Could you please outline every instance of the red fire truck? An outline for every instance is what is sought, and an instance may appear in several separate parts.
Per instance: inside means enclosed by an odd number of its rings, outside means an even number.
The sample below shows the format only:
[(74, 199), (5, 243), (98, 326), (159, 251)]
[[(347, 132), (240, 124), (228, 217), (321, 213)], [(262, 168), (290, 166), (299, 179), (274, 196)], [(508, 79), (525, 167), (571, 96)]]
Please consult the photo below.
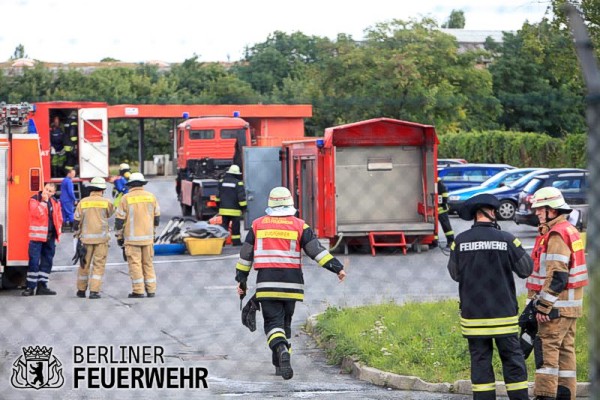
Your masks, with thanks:
[(190, 216), (193, 209), (197, 219), (207, 219), (216, 214), (217, 210), (215, 199), (218, 189), (218, 181), (232, 164), (236, 164), (243, 170), (242, 157), (242, 152), (245, 147), (280, 146), (283, 141), (304, 138), (303, 125), (296, 120), (288, 121), (282, 119), (273, 121), (270, 128), (266, 126), (253, 127), (248, 121), (239, 117), (239, 113), (234, 113), (234, 117), (209, 117), (188, 119), (178, 125), (176, 134), (177, 152), (177, 167), (176, 190), (183, 216)]
[(28, 118), (35, 107), (26, 103), (19, 104), (0, 104), (0, 281), (0, 287), (7, 288), (15, 287), (23, 281), (26, 274), (28, 261), (28, 199), (41, 190), (44, 174), (43, 162), (40, 152), (40, 144), (39, 137), (35, 132), (34, 122)]

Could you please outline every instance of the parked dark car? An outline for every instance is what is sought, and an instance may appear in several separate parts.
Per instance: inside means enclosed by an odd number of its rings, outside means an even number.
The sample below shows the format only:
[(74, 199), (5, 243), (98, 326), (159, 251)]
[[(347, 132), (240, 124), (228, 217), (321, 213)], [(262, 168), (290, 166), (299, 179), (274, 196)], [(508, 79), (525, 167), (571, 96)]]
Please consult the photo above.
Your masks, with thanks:
[(468, 187), (478, 186), (491, 177), (499, 172), (509, 169), (515, 169), (511, 166), (506, 164), (466, 164), (462, 165), (449, 166), (445, 168), (438, 170), (438, 176), (441, 178), (449, 192), (452, 191)]
[(587, 170), (579, 169), (558, 169), (549, 171), (533, 178), (523, 189), (519, 195), (518, 202), (518, 208), (515, 214), (515, 222), (518, 224), (523, 224), (535, 226), (539, 225), (539, 221), (531, 207), (531, 199), (536, 191), (541, 188), (550, 186), (558, 188), (562, 193), (565, 200), (571, 207), (580, 211), (580, 221), (578, 224), (580, 229), (587, 229), (588, 202), (587, 204), (587, 191), (589, 187), (589, 174)]
[[(449, 192), (448, 202), (449, 208), (449, 212), (453, 214), (458, 212), (463, 203), (472, 196), (483, 193), (488, 193), (493, 190), (508, 185), (533, 171), (540, 170), (537, 168), (516, 168), (514, 169), (504, 170), (491, 177), (478, 186), (464, 188)], [(513, 213), (516, 206), (516, 199), (513, 208)]]

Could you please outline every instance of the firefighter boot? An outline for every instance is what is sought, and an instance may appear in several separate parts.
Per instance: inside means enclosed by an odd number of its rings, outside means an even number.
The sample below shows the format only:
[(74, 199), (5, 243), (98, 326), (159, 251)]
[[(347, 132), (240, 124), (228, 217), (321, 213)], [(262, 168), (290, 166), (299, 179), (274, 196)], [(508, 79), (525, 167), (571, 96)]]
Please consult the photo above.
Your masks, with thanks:
[(89, 299), (100, 299), (101, 297), (99, 293), (97, 292), (93, 292), (91, 291), (89, 295)]
[(34, 294), (34, 289), (29, 287), (28, 287), (21, 293), (23, 297), (24, 296), (33, 296)]
[(571, 391), (568, 387), (560, 385), (558, 385), (557, 395), (556, 400), (570, 400), (571, 398)]
[(293, 370), (291, 366), (291, 359), (290, 354), (287, 347), (284, 343), (278, 345), (276, 350), (278, 355), (281, 374), (284, 380), (290, 380), (293, 376)]
[(39, 284), (36, 291), (36, 295), (54, 295), (58, 294), (54, 291), (50, 289), (46, 286), (40, 285)]
[(128, 298), (143, 298), (146, 296), (142, 293), (130, 293), (129, 295), (128, 293)]
[[(272, 354), (272, 362), (275, 367), (275, 375), (278, 376), (282, 376), (281, 369), (279, 365), (279, 358), (277, 352), (274, 350)], [(292, 352), (291, 347), (291, 343), (288, 342), (287, 345), (288, 351), (291, 355)]]
[(537, 396), (533, 399), (536, 400), (556, 400), (556, 397), (544, 396)]
[(86, 291), (82, 290), (78, 290), (76, 293), (76, 296), (80, 298), (85, 298), (86, 296)]

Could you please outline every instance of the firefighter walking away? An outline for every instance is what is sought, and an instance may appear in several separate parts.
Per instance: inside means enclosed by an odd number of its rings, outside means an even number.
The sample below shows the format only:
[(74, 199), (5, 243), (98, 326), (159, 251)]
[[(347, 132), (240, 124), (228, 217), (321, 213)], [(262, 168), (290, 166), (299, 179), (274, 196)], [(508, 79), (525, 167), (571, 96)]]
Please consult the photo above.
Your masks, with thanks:
[(573, 210), (565, 201), (559, 189), (552, 187), (544, 187), (535, 192), (532, 201), (532, 206), (539, 220), (538, 235), (533, 250), (534, 272), (527, 280), (528, 300), (534, 302), (535, 316), (538, 323), (538, 331), (534, 343), (535, 368), (536, 367), (534, 392), (538, 400), (568, 400), (576, 398), (576, 364), (575, 339), (577, 318), (582, 317), (583, 295), (583, 288), (588, 285), (588, 275), (585, 257), (585, 250), (578, 230), (567, 219), (567, 215)]
[(322, 267), (336, 274), (341, 282), (346, 276), (343, 265), (320, 244), (311, 228), (301, 219), (294, 217), (296, 211), (290, 191), (284, 187), (276, 187), (269, 193), (267, 215), (255, 220), (244, 241), (236, 267), (236, 278), (239, 296), (245, 295), (247, 278), (253, 265), (257, 271), (256, 290), (256, 299), (260, 304), (264, 321), (264, 330), (268, 345), (272, 353), (272, 362), (276, 369), (276, 374), (287, 380), (293, 378), (293, 370), (291, 364), (291, 325), (296, 301), (304, 301), (304, 282), (302, 270), (302, 250)]
[(241, 235), (240, 231), (241, 217), (247, 206), (246, 195), (244, 185), (241, 179), (242, 174), (238, 165), (231, 165), (224, 177), (219, 182), (218, 192), (216, 201), (219, 203), (219, 213), (222, 218), (222, 227), (228, 230), (231, 221), (231, 230), (232, 246), (241, 246)]
[(480, 400), (492, 400), (496, 398), (496, 381), (492, 363), (493, 347), (495, 343), (501, 358), (504, 378), (509, 399), (514, 400), (528, 400), (527, 372), (523, 353), (518, 338), (518, 306), (513, 272), (522, 278), (528, 277), (533, 269), (533, 261), (523, 248), (519, 240), (509, 233), (501, 231), (496, 222), (495, 214), (500, 204), (495, 196), (488, 194), (480, 194), (467, 200), (459, 212), (459, 217), (467, 221), (476, 220), (472, 228), (458, 235), (451, 247), (448, 270), (453, 280), (459, 282), (460, 311), (461, 315), (460, 322), (463, 336), (467, 338), (471, 361), (471, 376), (473, 399)]

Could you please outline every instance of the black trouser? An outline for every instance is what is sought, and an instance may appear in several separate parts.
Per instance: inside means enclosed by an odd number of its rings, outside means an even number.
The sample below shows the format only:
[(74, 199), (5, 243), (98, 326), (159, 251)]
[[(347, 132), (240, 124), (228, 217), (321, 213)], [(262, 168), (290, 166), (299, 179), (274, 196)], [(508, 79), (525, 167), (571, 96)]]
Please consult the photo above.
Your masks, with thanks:
[(454, 232), (453, 232), (449, 217), (447, 210), (446, 212), (439, 214), (438, 215), (438, 219), (441, 225), (445, 235), (447, 239), (447, 244), (450, 245), (454, 242)]
[(514, 400), (528, 400), (527, 379), (527, 372), (524, 357), (519, 342), (517, 334), (508, 337), (488, 338), (469, 338), (468, 340), (471, 357), (471, 379), (473, 387), (473, 399), (480, 400), (496, 400), (495, 377), (492, 365), (493, 345), (494, 339), (502, 362), (503, 374), (509, 399)]
[(260, 301), (264, 324), (264, 330), (267, 337), (267, 342), (273, 353), (273, 364), (278, 367), (278, 358), (275, 353), (277, 346), (282, 343), (289, 347), (289, 342), (291, 339), (291, 325), (295, 307), (295, 301), (264, 300)]
[(231, 221), (231, 229), (232, 245), (241, 245), (241, 240), (240, 227), (241, 217), (231, 216), (222, 216), (222, 222), (221, 226), (228, 230), (230, 221)]

